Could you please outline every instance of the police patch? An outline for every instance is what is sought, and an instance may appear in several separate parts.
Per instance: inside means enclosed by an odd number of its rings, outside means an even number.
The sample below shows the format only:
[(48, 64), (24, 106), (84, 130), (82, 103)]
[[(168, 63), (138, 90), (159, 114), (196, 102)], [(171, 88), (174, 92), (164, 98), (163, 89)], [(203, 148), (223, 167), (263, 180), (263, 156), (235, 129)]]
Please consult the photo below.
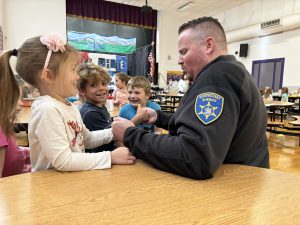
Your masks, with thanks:
[(219, 118), (219, 117), (222, 113), (224, 101), (223, 97), (215, 93), (211, 92), (207, 92), (201, 94), (197, 96), (195, 104), (195, 111), (196, 115), (202, 123), (206, 125), (211, 123)]

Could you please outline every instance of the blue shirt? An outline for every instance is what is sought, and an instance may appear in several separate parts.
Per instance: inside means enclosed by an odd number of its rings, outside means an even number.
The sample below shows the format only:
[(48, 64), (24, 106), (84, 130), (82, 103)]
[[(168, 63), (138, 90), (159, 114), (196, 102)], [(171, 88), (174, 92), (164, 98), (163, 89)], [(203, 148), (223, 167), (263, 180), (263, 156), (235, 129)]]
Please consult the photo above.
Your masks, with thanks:
[[(126, 104), (121, 108), (119, 113), (119, 117), (125, 118), (129, 120), (130, 120), (136, 115), (137, 111), (137, 109), (130, 104)], [(161, 110), (160, 105), (154, 102), (149, 101), (146, 103), (146, 107), (153, 108), (151, 109), (157, 110)], [(138, 127), (140, 127), (148, 131), (154, 132), (154, 125), (145, 125), (139, 124)]]

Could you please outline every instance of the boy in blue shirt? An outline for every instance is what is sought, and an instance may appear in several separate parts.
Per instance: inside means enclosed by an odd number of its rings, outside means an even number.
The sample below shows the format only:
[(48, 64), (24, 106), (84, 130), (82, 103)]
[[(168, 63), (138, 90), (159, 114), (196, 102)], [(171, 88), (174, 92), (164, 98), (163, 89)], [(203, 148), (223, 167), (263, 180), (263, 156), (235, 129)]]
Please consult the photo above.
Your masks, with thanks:
[[(147, 107), (151, 108), (155, 110), (160, 110), (160, 106), (157, 103), (149, 101), (148, 100), (150, 96), (151, 85), (148, 79), (144, 77), (140, 76), (135, 76), (137, 77), (132, 77), (127, 84), (128, 96), (129, 103), (123, 106), (120, 111), (119, 113), (119, 117), (125, 118), (129, 120), (132, 120), (135, 115), (136, 115), (138, 106), (139, 105), (142, 107)], [(153, 125), (149, 125), (135, 124), (140, 127), (141, 127), (150, 132), (161, 133), (161, 129), (158, 128)]]

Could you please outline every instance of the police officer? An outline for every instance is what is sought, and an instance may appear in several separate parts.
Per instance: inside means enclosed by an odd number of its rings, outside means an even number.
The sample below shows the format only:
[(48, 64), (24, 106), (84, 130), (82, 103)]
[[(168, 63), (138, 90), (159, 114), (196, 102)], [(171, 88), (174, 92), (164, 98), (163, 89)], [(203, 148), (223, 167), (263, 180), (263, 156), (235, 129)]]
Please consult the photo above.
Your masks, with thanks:
[(113, 123), (113, 132), (116, 139), (124, 142), (125, 146), (129, 147), (130, 151), (137, 157), (159, 169), (194, 179), (204, 179), (211, 178), (216, 170), (221, 164), (230, 163), (269, 168), (269, 160), (268, 144), (265, 132), (266, 126), (266, 110), (259, 91), (254, 81), (244, 66), (231, 55), (228, 56), (225, 32), (218, 20), (211, 17), (202, 17), (181, 25), (179, 32), (178, 46), (179, 50), (179, 63), (189, 79), (193, 83), (181, 101), (179, 107), (173, 115), (169, 115), (162, 112), (149, 109), (145, 110), (146, 122), (154, 124), (162, 128), (169, 130), (169, 134), (161, 135), (152, 134), (134, 126), (130, 121), (117, 121)]

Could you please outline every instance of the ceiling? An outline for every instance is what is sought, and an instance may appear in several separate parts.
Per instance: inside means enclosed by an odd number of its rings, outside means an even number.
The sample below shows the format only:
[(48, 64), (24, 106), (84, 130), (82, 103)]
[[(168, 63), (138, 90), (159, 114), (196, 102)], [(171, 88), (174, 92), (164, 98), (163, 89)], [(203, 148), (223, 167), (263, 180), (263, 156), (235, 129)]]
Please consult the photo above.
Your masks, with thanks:
[[(220, 13), (227, 10), (238, 6), (250, 0), (148, 0), (148, 5), (164, 14), (171, 17), (178, 18), (182, 20), (188, 20), (196, 18), (203, 16), (212, 16)], [(142, 7), (141, 6), (145, 5), (145, 0), (110, 0), (108, 1)], [(178, 10), (179, 7), (184, 5), (188, 3), (188, 2), (192, 2), (192, 6), (184, 10)]]

